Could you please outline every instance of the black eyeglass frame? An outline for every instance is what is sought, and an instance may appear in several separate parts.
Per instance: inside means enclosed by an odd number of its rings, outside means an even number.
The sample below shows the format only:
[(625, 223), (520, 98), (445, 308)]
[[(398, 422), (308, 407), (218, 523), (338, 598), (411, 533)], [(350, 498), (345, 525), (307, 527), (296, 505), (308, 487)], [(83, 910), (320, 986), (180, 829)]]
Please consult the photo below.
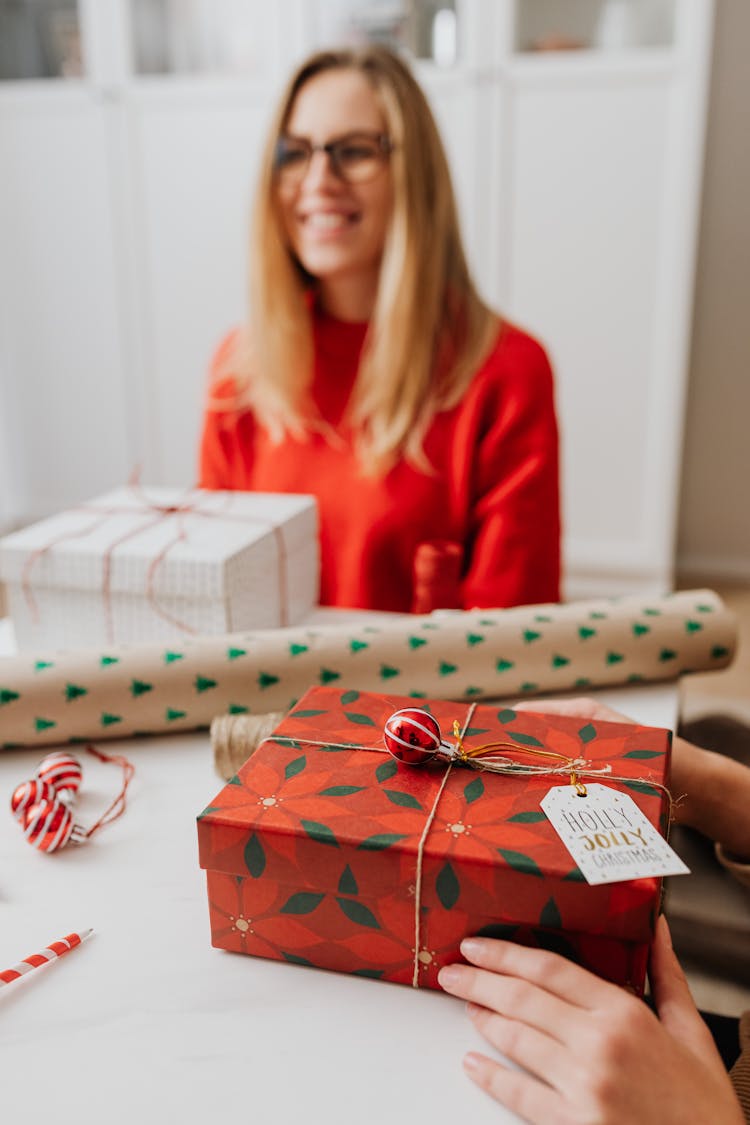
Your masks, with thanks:
[(305, 151), (306, 157), (304, 164), (297, 169), (300, 181), (306, 175), (313, 157), (318, 152), (324, 152), (328, 157), (330, 168), (339, 179), (346, 183), (363, 183), (375, 178), (377, 171), (363, 179), (350, 178), (341, 166), (339, 152), (341, 148), (350, 145), (358, 139), (362, 139), (376, 143), (381, 163), (393, 152), (395, 145), (386, 134), (361, 130), (357, 130), (322, 144), (314, 145), (306, 138), (281, 135), (276, 142), (273, 165), (274, 175), (279, 179), (292, 172), (292, 167), (284, 165), (283, 158), (286, 144), (292, 143)]

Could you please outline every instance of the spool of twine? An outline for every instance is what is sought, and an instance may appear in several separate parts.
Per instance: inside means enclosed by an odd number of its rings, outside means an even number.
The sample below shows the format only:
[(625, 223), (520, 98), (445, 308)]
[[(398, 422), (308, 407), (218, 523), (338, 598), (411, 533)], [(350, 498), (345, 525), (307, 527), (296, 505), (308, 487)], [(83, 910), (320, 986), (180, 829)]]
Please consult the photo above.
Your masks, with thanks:
[(284, 712), (272, 712), (259, 715), (231, 715), (227, 714), (215, 717), (211, 722), (210, 733), (216, 771), (225, 780), (230, 780), (263, 740), (270, 735), (284, 717)]

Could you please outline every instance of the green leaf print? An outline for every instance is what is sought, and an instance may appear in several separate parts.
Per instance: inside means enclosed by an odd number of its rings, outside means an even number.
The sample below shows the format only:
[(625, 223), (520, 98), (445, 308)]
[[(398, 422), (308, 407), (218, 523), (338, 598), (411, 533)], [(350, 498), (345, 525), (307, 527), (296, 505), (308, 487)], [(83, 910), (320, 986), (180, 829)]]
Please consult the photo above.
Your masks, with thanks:
[(318, 906), (325, 896), (323, 893), (303, 892), (297, 892), (290, 897), (287, 901), (280, 909), (280, 913), (300, 915), (312, 913)]
[(534, 860), (530, 857), (522, 853), (511, 850), (503, 849), (497, 849), (498, 852), (509, 866), (520, 873), (531, 875), (542, 878), (543, 874)]
[(400, 841), (406, 838), (406, 834), (382, 833), (373, 835), (365, 839), (358, 846), (358, 850), (366, 850), (379, 851), (384, 850), (394, 845)]
[(339, 880), (338, 889), (339, 894), (346, 895), (357, 895), (359, 892), (358, 885), (349, 865), (346, 866)]
[(369, 928), (380, 929), (380, 926), (372, 912), (365, 906), (361, 903), (355, 900), (336, 897), (336, 903), (349, 920), (358, 925)]
[(413, 795), (399, 791), (391, 790), (383, 790), (388, 799), (395, 805), (402, 807), (421, 810), (422, 806), (419, 802)]
[(288, 763), (285, 768), (285, 777), (287, 780), (303, 772), (307, 764), (306, 756), (302, 755)]
[(558, 929), (562, 928), (562, 919), (558, 908), (553, 898), (550, 898), (543, 908), (540, 917), (540, 925), (552, 929)]
[(266, 858), (264, 850), (260, 841), (257, 835), (254, 832), (250, 837), (244, 849), (244, 859), (247, 869), (252, 877), (256, 879), (261, 877), (266, 867)]
[(452, 909), (457, 903), (460, 893), (460, 883), (451, 864), (447, 861), (438, 874), (436, 881), (436, 889), (440, 902), (446, 910)]
[(464, 787), (464, 796), (467, 804), (471, 804), (482, 796), (485, 791), (485, 787), (481, 777), (477, 776)]
[(308, 836), (320, 843), (335, 847), (339, 847), (338, 841), (330, 828), (322, 823), (302, 819), (300, 823)]
[(393, 760), (387, 760), (378, 766), (375, 772), (376, 779), (381, 783), (385, 782), (395, 775), (398, 771), (398, 764)]
[(535, 737), (524, 732), (519, 732), (507, 731), (508, 735), (521, 746), (534, 747), (543, 747), (543, 743)]
[(368, 715), (362, 713), (350, 712), (344, 712), (345, 718), (350, 722), (356, 724), (370, 726), (374, 726), (376, 725), (373, 719)]

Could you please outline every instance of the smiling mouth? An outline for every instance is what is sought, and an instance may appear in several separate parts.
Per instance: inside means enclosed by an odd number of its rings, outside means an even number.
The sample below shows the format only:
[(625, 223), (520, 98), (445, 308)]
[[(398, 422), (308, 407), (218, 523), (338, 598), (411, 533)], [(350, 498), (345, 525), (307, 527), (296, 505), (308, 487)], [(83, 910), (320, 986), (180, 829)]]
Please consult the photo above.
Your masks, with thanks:
[(300, 216), (301, 223), (311, 229), (323, 232), (332, 232), (347, 228), (357, 221), (359, 217), (358, 213), (324, 212), (314, 212)]

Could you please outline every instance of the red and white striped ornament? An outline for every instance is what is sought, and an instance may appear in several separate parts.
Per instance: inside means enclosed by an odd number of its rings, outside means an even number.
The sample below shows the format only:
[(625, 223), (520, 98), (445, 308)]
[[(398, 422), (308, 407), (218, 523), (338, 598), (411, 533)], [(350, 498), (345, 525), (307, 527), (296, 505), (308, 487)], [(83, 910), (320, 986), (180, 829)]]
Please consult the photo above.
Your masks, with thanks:
[(444, 748), (439, 725), (431, 713), (419, 708), (406, 708), (394, 712), (386, 721), (384, 728), (384, 743), (389, 752), (399, 761), (412, 765), (419, 765), (430, 761)]
[(75, 799), (81, 784), (82, 776), (82, 766), (76, 757), (69, 753), (61, 751), (48, 754), (40, 764), (36, 772), (37, 777), (49, 783), (62, 800), (69, 802)]
[(53, 788), (48, 782), (36, 776), (31, 779), (18, 785), (11, 797), (11, 810), (18, 821), (22, 821), (26, 812), (30, 807), (38, 804), (43, 801), (54, 801), (56, 796)]
[(102, 828), (116, 819), (125, 811), (127, 790), (135, 771), (133, 765), (122, 755), (108, 755), (89, 744), (85, 751), (100, 761), (119, 765), (123, 772), (122, 784), (119, 792), (94, 824), (87, 830), (74, 820), (73, 804), (82, 780), (82, 767), (77, 758), (67, 752), (59, 751), (46, 756), (40, 764), (33, 778), (17, 786), (11, 797), (11, 811), (21, 825), (26, 840), (39, 850), (50, 853), (59, 850), (69, 843), (82, 844)]
[(72, 809), (57, 797), (42, 799), (25, 810), (20, 820), (26, 840), (39, 850), (50, 853), (62, 848), (69, 842), (76, 844), (83, 843), (86, 837), (86, 829), (74, 822)]

